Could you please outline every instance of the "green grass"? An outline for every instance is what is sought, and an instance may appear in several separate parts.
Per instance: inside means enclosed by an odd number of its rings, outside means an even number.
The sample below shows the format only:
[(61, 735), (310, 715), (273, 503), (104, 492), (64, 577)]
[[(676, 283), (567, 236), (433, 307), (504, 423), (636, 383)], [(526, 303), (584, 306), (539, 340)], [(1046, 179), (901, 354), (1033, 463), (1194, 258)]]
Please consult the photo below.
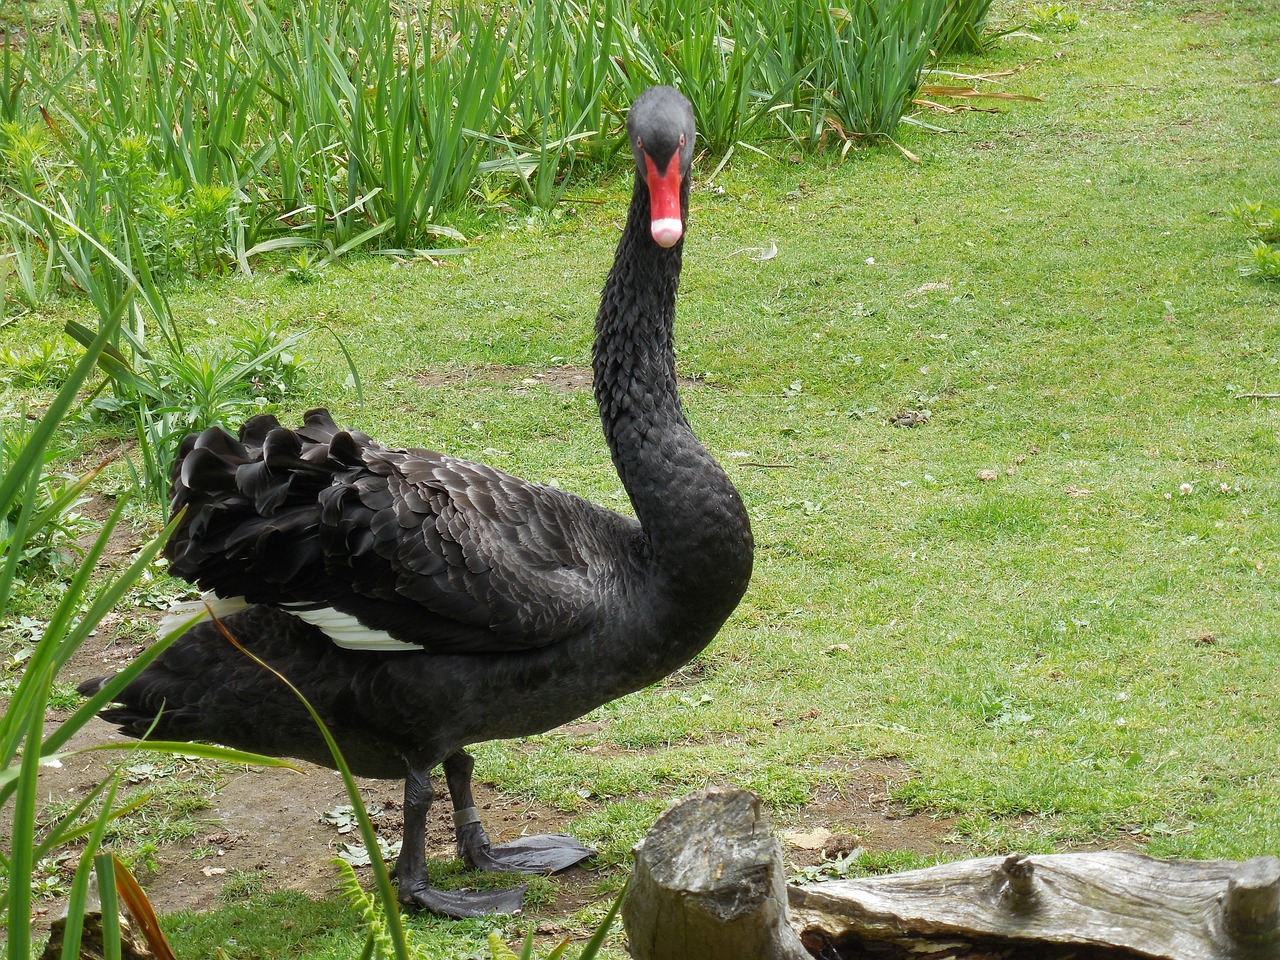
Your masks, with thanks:
[[(1280, 390), (1280, 288), (1240, 272), (1246, 250), (1231, 205), (1280, 198), (1275, 73), (1280, 3), (1253, 3), (1060, 4), (1075, 26), (1037, 40), (1009, 37), (968, 67), (988, 72), (1028, 65), (1001, 88), (1044, 98), (990, 114), (929, 118), (958, 132), (899, 138), (923, 162), (913, 166), (892, 148), (780, 164), (740, 151), (716, 180), (723, 193), (694, 192), (678, 323), (679, 364), (690, 421), (742, 489), (758, 538), (756, 573), (744, 604), (700, 661), (697, 682), (671, 680), (594, 712), (600, 732), (480, 747), (476, 772), (505, 791), (562, 807), (612, 875), (666, 802), (710, 781), (758, 790), (784, 826), (820, 784), (839, 784), (841, 762), (872, 755), (900, 757), (914, 775), (895, 794), (914, 808), (957, 816), (956, 836), (978, 853), (1139, 844), (1155, 856), (1243, 858), (1280, 851), (1280, 753), (1274, 719), (1279, 690), (1280, 405), (1236, 395)], [(624, 508), (589, 398), (482, 375), (489, 365), (588, 364), (591, 320), (630, 186), (624, 176), (571, 192), (558, 217), (476, 207), (476, 242), (444, 266), (358, 261), (301, 285), (280, 273), (177, 285), (170, 294), (176, 315), (196, 339), (209, 320), (262, 312), (296, 330), (321, 320), (339, 333), (359, 364), (368, 404), (356, 404), (345, 360), (324, 337), (307, 341), (310, 390), (286, 415), (318, 402), (387, 443), (424, 445), (477, 458)], [(352, 956), (361, 942), (343, 905), (298, 903), (293, 940), (244, 956)], [(275, 937), (281, 907), (270, 899), (170, 921), (172, 930), (237, 926)], [(410, 936), (440, 957), (482, 950), (487, 926), (422, 919), (411, 922)], [(62, 300), (4, 330), (16, 350), (45, 342), (73, 309)], [(905, 407), (930, 409), (929, 423), (911, 430), (887, 425)], [(1025, 23), (1026, 6), (996, 4), (997, 24)], [(761, 264), (739, 251), (774, 241), (779, 255)], [(907, 863), (869, 837), (875, 863)], [(476, 379), (423, 380), (446, 370), (472, 370)]]
[(364, 936), (354, 929), (355, 915), (342, 901), (335, 899), (320, 903), (296, 893), (276, 893), (268, 896), (247, 898), (246, 902), (223, 907), (215, 912), (200, 914), (185, 912), (163, 918), (163, 929), (178, 955), (188, 957), (225, 957), (229, 960), (262, 960), (266, 958), (307, 956), (315, 959), (345, 960), (360, 955)]

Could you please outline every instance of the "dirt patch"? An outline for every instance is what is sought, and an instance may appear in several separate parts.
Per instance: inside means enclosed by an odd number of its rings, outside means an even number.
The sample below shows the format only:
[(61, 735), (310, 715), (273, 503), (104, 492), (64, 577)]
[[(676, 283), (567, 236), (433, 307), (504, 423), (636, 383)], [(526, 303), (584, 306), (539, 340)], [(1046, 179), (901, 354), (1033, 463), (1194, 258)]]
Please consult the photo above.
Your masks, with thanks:
[[(320, 899), (336, 893), (336, 872), (332, 862), (346, 844), (359, 845), (358, 831), (326, 821), (325, 815), (349, 806), (349, 798), (337, 772), (298, 761), (300, 770), (248, 768), (207, 783), (207, 808), (196, 814), (200, 829), (187, 840), (156, 844), (152, 868), (141, 868), (139, 878), (158, 912), (215, 909), (228, 883), (245, 890), (295, 890)], [(477, 781), (473, 791), (490, 838), (499, 843), (530, 833), (564, 831), (568, 817), (557, 810), (507, 797)], [(41, 775), (41, 801), (78, 801), (106, 777), (120, 753), (79, 755)], [(379, 835), (389, 844), (398, 843), (403, 829), (401, 783), (360, 778), (361, 793)], [(455, 857), (451, 804), (440, 780), (441, 793), (428, 823), (427, 852), (429, 860), (446, 861)], [(577, 868), (558, 875), (558, 897), (545, 911), (558, 916), (571, 913), (588, 900), (599, 878), (591, 871)], [(67, 746), (72, 750), (110, 742), (131, 743), (105, 724), (96, 723), (81, 731)], [(101, 664), (73, 664), (63, 677), (75, 681), (101, 673)], [(61, 902), (43, 901), (37, 926), (42, 928), (61, 911)], [(122, 645), (107, 654), (107, 660), (127, 661), (137, 652), (133, 645)], [(204, 777), (194, 766), (174, 776)], [(69, 878), (76, 859), (69, 856), (62, 865)], [(142, 827), (137, 840), (145, 841), (148, 827)], [(367, 867), (356, 871), (367, 878)]]
[(819, 786), (808, 804), (796, 811), (780, 813), (775, 818), (775, 830), (780, 836), (788, 869), (794, 870), (845, 857), (859, 848), (872, 855), (890, 852), (902, 852), (948, 860), (970, 856), (969, 847), (948, 839), (954, 832), (955, 818), (914, 811), (890, 797), (893, 790), (912, 778), (909, 769), (896, 759), (856, 759), (841, 767), (840, 776)]
[(1219, 26), (1226, 18), (1226, 13), (1219, 10), (1192, 10), (1176, 18), (1181, 23), (1192, 23), (1202, 26)]

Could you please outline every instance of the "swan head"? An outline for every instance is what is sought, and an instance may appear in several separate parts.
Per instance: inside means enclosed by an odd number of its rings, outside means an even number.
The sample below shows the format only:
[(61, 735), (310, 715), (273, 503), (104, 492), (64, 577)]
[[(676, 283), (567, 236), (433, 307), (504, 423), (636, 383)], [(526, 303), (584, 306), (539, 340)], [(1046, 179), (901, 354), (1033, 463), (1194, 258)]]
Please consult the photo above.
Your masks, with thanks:
[(655, 243), (665, 248), (673, 247), (683, 237), (684, 225), (682, 201), (693, 156), (695, 137), (693, 110), (689, 101), (675, 88), (668, 86), (655, 86), (644, 91), (633, 103), (627, 119), (627, 131), (639, 177), (649, 194), (651, 215), (650, 233)]

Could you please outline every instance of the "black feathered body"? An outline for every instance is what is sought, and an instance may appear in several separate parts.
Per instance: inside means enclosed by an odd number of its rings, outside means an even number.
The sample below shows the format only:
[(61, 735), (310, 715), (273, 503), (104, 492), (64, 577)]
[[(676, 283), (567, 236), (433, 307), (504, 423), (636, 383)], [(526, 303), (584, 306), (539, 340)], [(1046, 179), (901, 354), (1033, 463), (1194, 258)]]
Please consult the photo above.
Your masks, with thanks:
[[(597, 318), (594, 387), (606, 439), (637, 518), (630, 519), (566, 492), (427, 450), (388, 450), (358, 432), (338, 430), (325, 411), (312, 411), (298, 431), (285, 429), (269, 416), (248, 421), (238, 440), (215, 428), (187, 439), (175, 470), (173, 508), (187, 511), (167, 550), (173, 572), (222, 597), (245, 597), (253, 606), (224, 620), (234, 636), (297, 685), (333, 730), (355, 771), (370, 776), (403, 776), (406, 764), (428, 768), (469, 743), (540, 733), (656, 681), (689, 661), (708, 644), (745, 592), (751, 571), (752, 539), (745, 508), (727, 476), (690, 430), (677, 397), (672, 333), (682, 242), (663, 250), (647, 236), (648, 194), (639, 181)], [(163, 706), (157, 737), (207, 739), (273, 754), (330, 762), (308, 716), (276, 678), (259, 669), (206, 622), (193, 628), (124, 691), (123, 705), (103, 715), (135, 733), (145, 730)], [(397, 649), (347, 649), (310, 621), (334, 610)], [(687, 213), (687, 178), (680, 198)]]
[(644, 536), (635, 522), (557, 488), (523, 481), (494, 468), (425, 450), (387, 450), (359, 432), (339, 431), (324, 410), (313, 410), (300, 430), (286, 430), (270, 415), (246, 422), (239, 442), (216, 427), (190, 438), (175, 472), (173, 509), (188, 512), (166, 548), (173, 573), (219, 595), (303, 610), (327, 606), (356, 618), (366, 627), (431, 652), (481, 653), (529, 649), (576, 635), (597, 619), (597, 605), (616, 596), (618, 581), (644, 577), (634, 563)]

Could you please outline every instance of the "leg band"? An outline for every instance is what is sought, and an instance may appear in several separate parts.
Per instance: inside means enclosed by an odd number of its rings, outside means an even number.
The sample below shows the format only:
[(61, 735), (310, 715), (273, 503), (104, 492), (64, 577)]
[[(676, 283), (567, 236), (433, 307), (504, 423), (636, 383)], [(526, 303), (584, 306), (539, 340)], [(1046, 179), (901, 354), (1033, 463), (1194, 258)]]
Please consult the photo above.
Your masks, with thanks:
[(480, 818), (476, 807), (472, 806), (459, 810), (454, 810), (452, 815), (455, 827), (460, 828), (471, 824), (480, 822)]

